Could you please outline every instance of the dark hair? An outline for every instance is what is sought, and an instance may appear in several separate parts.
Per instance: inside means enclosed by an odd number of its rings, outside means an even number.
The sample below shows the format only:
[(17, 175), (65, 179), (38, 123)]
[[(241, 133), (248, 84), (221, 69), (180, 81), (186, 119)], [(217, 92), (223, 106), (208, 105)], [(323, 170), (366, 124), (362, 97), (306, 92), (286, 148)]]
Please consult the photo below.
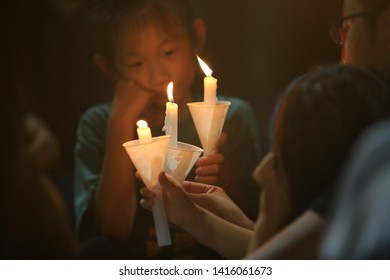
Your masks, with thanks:
[(90, 0), (84, 8), (85, 12), (85, 30), (89, 36), (95, 52), (99, 52), (106, 58), (108, 62), (112, 63), (113, 59), (113, 45), (116, 37), (121, 26), (130, 21), (136, 27), (147, 20), (152, 19), (158, 20), (161, 24), (169, 24), (173, 21), (178, 24), (183, 26), (189, 33), (192, 37), (192, 25), (194, 18), (189, 0)]
[(298, 213), (306, 209), (309, 203), (324, 190), (332, 187), (349, 149), (359, 134), (373, 122), (390, 115), (390, 92), (386, 81), (369, 70), (354, 66), (348, 66), (336, 65), (311, 72), (294, 81), (287, 89), (280, 102), (274, 125), (274, 137), (273, 148), (275, 153), (283, 165), (290, 182), (292, 199)]

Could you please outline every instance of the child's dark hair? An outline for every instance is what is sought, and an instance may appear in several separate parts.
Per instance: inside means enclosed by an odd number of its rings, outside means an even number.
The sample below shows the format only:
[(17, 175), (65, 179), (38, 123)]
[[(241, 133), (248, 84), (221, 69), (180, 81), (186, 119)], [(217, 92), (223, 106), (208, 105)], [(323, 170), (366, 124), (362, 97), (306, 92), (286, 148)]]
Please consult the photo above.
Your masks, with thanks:
[(113, 53), (114, 41), (121, 26), (126, 23), (132, 22), (137, 26), (149, 19), (157, 19), (159, 23), (166, 24), (172, 23), (172, 20), (181, 25), (189, 32), (190, 36), (193, 36), (192, 32), (192, 25), (194, 18), (191, 6), (189, 0), (90, 0), (85, 7), (85, 30), (89, 36), (92, 44), (93, 51), (101, 54), (111, 64), (113, 60)]
[(314, 198), (327, 189), (332, 187), (336, 179), (349, 150), (357, 137), (367, 127), (380, 119), (390, 115), (390, 91), (386, 81), (370, 70), (358, 67), (337, 65), (309, 73), (294, 81), (287, 90), (281, 101), (275, 120), (273, 149), (277, 157), (281, 159), (290, 183), (292, 200), (299, 213), (306, 209), (308, 205)]

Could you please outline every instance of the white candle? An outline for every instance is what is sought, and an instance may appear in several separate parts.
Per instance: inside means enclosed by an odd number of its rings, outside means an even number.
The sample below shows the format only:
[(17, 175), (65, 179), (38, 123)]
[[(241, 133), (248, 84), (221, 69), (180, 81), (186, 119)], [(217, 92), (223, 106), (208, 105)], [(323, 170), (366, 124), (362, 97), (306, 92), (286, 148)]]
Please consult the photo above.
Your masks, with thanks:
[(217, 99), (216, 95), (217, 83), (217, 79), (215, 79), (212, 75), (212, 71), (207, 65), (201, 58), (197, 56), (198, 61), (202, 69), (206, 76), (204, 79), (204, 101), (205, 105), (212, 105), (212, 106), (216, 105)]
[(153, 216), (156, 230), (157, 241), (159, 246), (166, 246), (171, 245), (171, 236), (170, 236), (168, 220), (166, 215), (166, 211), (164, 203), (164, 199), (163, 194), (161, 188), (157, 189), (154, 189), (155, 195), (155, 200), (152, 209)]
[(174, 147), (178, 146), (177, 145), (177, 141), (178, 121), (178, 106), (175, 102), (174, 104), (173, 93), (173, 82), (170, 82), (167, 88), (167, 93), (169, 101), (167, 102), (166, 103), (166, 108), (165, 125), (163, 129), (165, 131), (166, 135), (170, 135), (169, 146)]
[(137, 123), (138, 129), (137, 127), (137, 132), (140, 143), (147, 143), (152, 141), (151, 129), (148, 126), (147, 122), (143, 120), (139, 120)]

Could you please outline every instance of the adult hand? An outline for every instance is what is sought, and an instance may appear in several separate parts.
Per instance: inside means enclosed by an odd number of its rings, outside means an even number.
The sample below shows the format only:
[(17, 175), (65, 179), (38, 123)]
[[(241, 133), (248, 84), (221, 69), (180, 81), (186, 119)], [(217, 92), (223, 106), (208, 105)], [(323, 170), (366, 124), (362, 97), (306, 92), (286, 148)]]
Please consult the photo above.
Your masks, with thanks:
[[(207, 185), (200, 183), (186, 181), (180, 186), (177, 182), (176, 184), (180, 191), (180, 195), (173, 198), (177, 201), (190, 201), (190, 204), (195, 204), (220, 217), (232, 223), (245, 228), (252, 229), (253, 227), (253, 222), (248, 218), (245, 215), (237, 205), (230, 199), (222, 188), (215, 186)], [(153, 200), (155, 196), (153, 192), (145, 187), (141, 189), (141, 194), (143, 198), (140, 203), (142, 207), (151, 210), (153, 204)], [(175, 194), (169, 193), (168, 188), (168, 198), (166, 203), (170, 204), (171, 202), (172, 195), (177, 195), (177, 190)], [(175, 211), (181, 211), (179, 207)], [(188, 206), (185, 204), (184, 209)], [(172, 207), (169, 204), (168, 208)], [(181, 196), (187, 196), (184, 198)]]
[[(186, 222), (188, 222), (195, 218), (196, 216), (201, 214), (200, 208), (193, 202), (191, 200), (183, 188), (173, 177), (169, 175), (164, 172), (161, 172), (158, 177), (159, 182), (161, 185), (165, 194), (165, 202), (168, 220), (175, 225), (183, 229), (186, 229)], [(143, 197), (140, 202), (141, 206), (146, 209), (151, 210), (153, 206), (155, 196), (154, 192), (150, 190), (145, 187), (141, 188), (141, 194)]]
[(183, 183), (183, 187), (186, 191), (191, 200), (201, 207), (226, 220), (232, 223), (245, 228), (252, 229), (254, 224), (233, 201), (232, 201), (223, 188), (217, 186), (207, 185), (200, 183), (185, 181)]

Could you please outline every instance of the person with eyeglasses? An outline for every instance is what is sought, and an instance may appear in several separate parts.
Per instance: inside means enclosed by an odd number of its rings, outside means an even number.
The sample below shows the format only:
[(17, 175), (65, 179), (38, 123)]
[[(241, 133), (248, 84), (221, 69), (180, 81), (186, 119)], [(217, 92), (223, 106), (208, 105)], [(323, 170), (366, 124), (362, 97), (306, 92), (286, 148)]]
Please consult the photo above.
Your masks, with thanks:
[(390, 24), (390, 17), (388, 8), (390, 0), (345, 0), (341, 20), (330, 29), (331, 37), (342, 50), (342, 54), (341, 59), (343, 64), (358, 65), (368, 67), (376, 70), (387, 76), (390, 76), (390, 28), (388, 28)]
[[(390, 119), (374, 125), (360, 136), (352, 152), (341, 178), (328, 220), (328, 224), (320, 250), (321, 257), (327, 259), (390, 259), (390, 237), (389, 233), (390, 225), (387, 215), (389, 205), (390, 191), (389, 185), (390, 179), (389, 173), (390, 159), (389, 149), (390, 145)], [(333, 31), (334, 37), (340, 46), (344, 46), (344, 52), (343, 63), (363, 65), (375, 69), (390, 78), (390, 17), (389, 0), (376, 1), (370, 0), (360, 0), (358, 1), (345, 1), (345, 13), (342, 20), (344, 24), (337, 32)], [(353, 45), (354, 41), (360, 43)]]
[[(341, 63), (347, 65), (353, 65), (366, 67), (380, 73), (389, 81), (390, 75), (390, 0), (343, 0), (342, 16), (337, 25), (332, 27), (330, 31), (332, 38), (341, 49)], [(269, 240), (248, 255), (247, 259), (278, 259), (282, 258), (309, 259), (321, 258), (319, 251), (328, 225), (329, 219), (328, 215), (332, 200), (331, 194), (328, 192), (323, 194), (313, 201), (309, 208), (287, 226), (277, 233)]]
[[(372, 69), (381, 74), (386, 78), (390, 80), (390, 0), (343, 0), (342, 17), (337, 25), (333, 26), (330, 30), (330, 34), (332, 38), (341, 49), (341, 64), (353, 65), (366, 67)], [(265, 243), (249, 255), (247, 259), (304, 258), (320, 258), (319, 249), (322, 243), (324, 233), (327, 228), (329, 219), (328, 214), (329, 209), (332, 199), (329, 192), (320, 196), (310, 205), (309, 209), (304, 212), (286, 227), (275, 235), (271, 240)], [(315, 250), (304, 250), (309, 247)]]

